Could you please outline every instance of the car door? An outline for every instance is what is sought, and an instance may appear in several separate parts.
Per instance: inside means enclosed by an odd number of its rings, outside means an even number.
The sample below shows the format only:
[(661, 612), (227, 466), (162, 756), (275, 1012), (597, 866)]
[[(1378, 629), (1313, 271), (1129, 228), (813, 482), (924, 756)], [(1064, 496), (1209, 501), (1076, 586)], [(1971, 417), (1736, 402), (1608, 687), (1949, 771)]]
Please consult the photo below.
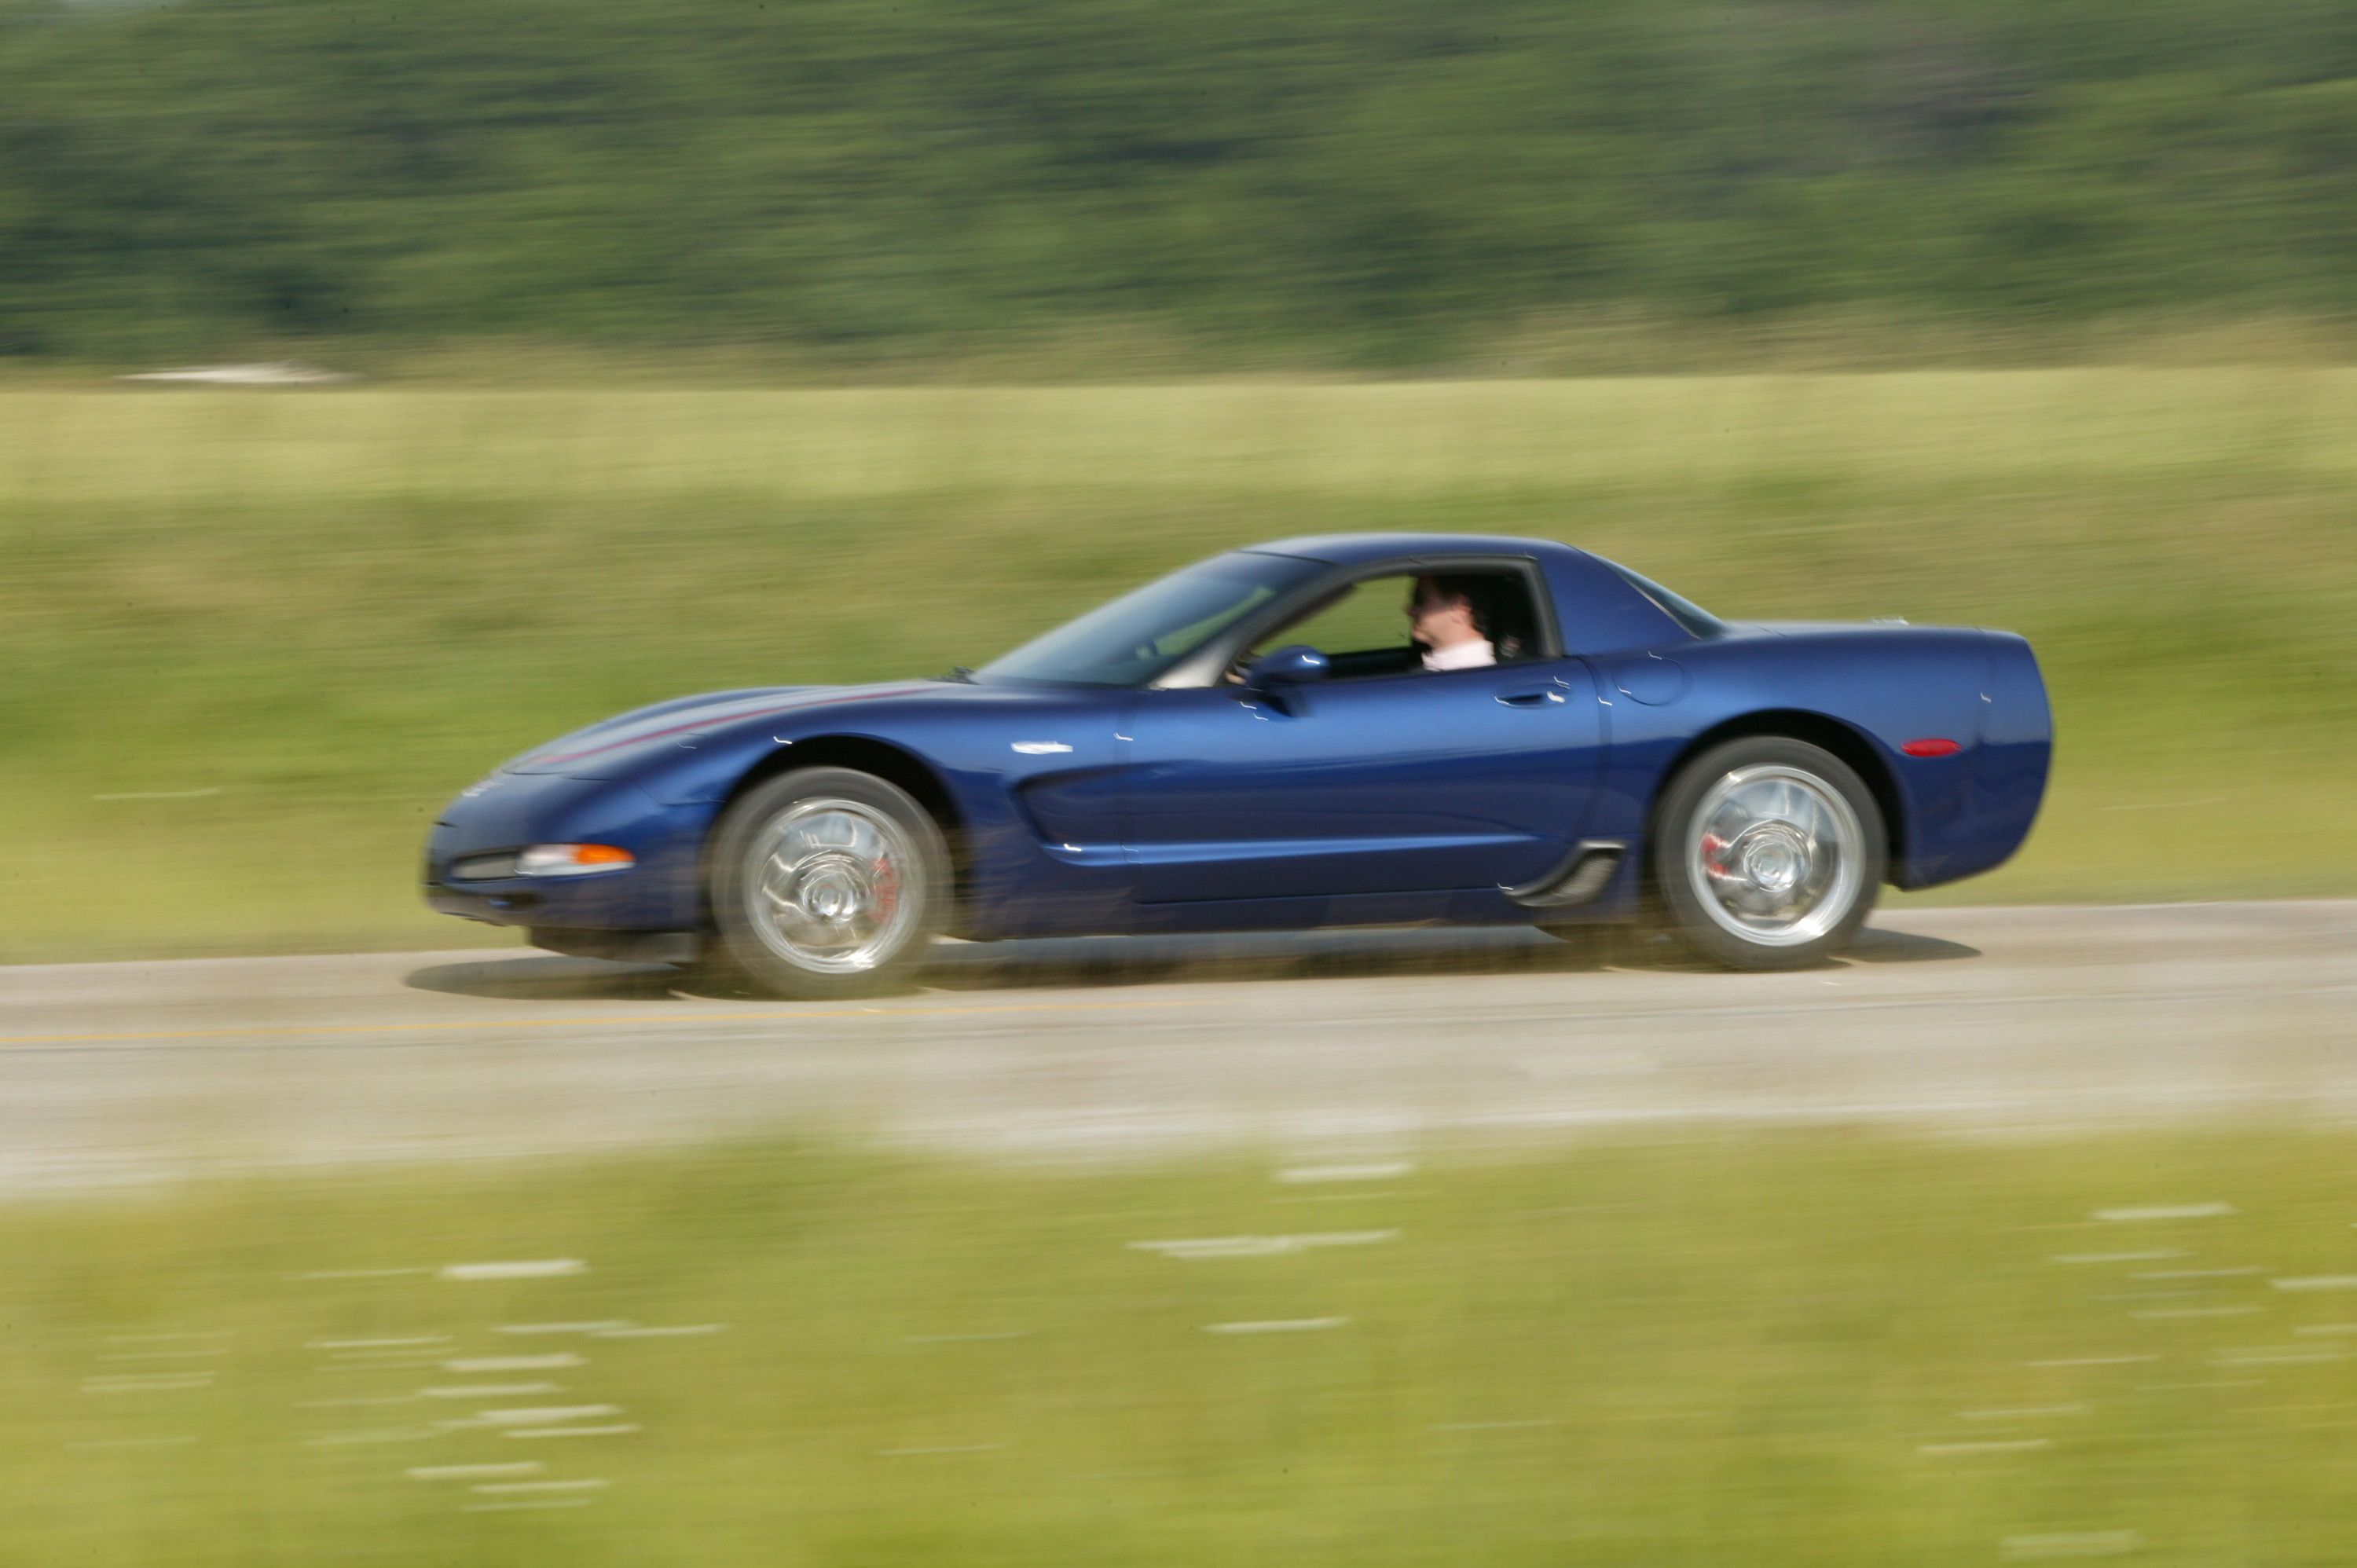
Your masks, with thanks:
[(1124, 769), (1124, 837), (1141, 903), (1429, 891), (1521, 884), (1540, 878), (1565, 859), (1588, 815), (1601, 757), (1601, 721), (1591, 675), (1579, 660), (1553, 658), (1445, 672), (1415, 672), (1294, 687), (1276, 701), (1231, 686), (1138, 692), (1124, 721), (1130, 759)]

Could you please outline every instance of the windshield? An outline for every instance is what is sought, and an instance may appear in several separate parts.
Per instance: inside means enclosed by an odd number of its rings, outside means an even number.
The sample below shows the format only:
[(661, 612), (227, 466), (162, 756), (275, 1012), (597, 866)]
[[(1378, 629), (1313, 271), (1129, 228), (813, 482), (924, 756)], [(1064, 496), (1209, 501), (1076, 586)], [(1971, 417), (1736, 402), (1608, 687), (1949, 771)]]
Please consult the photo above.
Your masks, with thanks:
[(1323, 564), (1287, 556), (1237, 553), (1196, 564), (1136, 590), (1037, 639), (984, 667), (977, 674), (985, 679), (1129, 687), (1147, 682), (1295, 585), (1327, 569)]

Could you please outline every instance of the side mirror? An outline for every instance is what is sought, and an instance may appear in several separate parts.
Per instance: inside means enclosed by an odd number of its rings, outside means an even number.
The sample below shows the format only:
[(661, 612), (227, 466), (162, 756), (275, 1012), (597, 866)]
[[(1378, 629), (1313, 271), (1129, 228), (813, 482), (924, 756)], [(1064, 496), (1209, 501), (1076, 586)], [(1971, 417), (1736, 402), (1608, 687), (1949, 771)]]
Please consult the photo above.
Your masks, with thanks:
[(1282, 647), (1255, 660), (1245, 671), (1243, 685), (1247, 690), (1262, 693), (1325, 681), (1331, 671), (1329, 658), (1310, 645), (1296, 644)]

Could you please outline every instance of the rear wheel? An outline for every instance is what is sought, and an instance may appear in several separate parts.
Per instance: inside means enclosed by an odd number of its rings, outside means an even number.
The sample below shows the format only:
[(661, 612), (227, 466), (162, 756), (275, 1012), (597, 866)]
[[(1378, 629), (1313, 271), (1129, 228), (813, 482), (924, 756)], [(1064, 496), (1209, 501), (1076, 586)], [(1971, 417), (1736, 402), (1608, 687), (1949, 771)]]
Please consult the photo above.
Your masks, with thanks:
[(1783, 736), (1754, 736), (1730, 741), (1707, 752), (1679, 773), (1663, 800), (1652, 852), (1652, 872), (1663, 909), (1682, 939), (1702, 955), (1743, 970), (1785, 970), (1816, 964), (1846, 946), (1873, 907), (1886, 871), (1886, 828), (1871, 793), (1850, 767), (1824, 749)]
[(714, 840), (707, 873), (712, 909), (719, 938), (715, 957), (755, 988), (789, 998), (818, 1000), (875, 993), (904, 983), (923, 959), (944, 914), (950, 883), (948, 853), (940, 829), (915, 799), (886, 779), (848, 768), (799, 769), (757, 787), (729, 810)]

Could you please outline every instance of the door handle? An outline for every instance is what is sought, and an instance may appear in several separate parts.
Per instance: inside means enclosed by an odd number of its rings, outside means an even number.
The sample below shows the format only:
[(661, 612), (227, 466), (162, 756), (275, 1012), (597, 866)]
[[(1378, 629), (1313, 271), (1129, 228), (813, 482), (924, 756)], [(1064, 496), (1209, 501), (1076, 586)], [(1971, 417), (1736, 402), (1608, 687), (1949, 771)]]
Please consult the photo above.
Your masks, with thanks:
[(1559, 691), (1549, 688), (1499, 693), (1494, 699), (1501, 704), (1521, 707), (1536, 706), (1545, 703), (1561, 703), (1565, 699)]

